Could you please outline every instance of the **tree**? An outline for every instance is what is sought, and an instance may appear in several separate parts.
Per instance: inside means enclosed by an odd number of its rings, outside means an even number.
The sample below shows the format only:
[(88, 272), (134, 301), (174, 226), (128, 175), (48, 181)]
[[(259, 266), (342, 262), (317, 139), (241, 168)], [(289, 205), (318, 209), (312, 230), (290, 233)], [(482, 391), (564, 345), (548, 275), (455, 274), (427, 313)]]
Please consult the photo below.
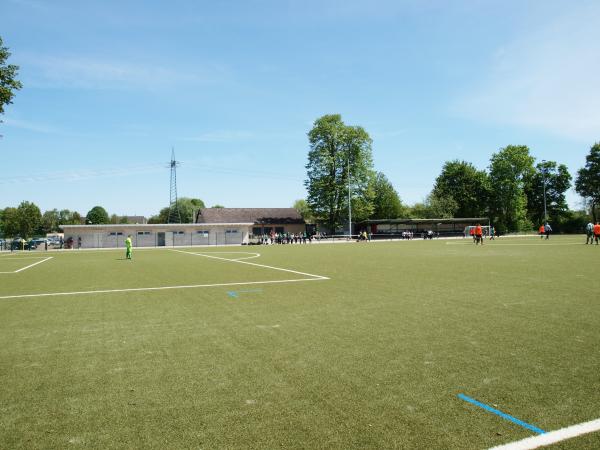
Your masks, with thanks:
[(305, 199), (300, 199), (295, 201), (292, 207), (297, 210), (303, 219), (308, 223), (314, 223), (314, 216), (307, 203)]
[(72, 212), (68, 209), (64, 209), (59, 211), (59, 225), (77, 225), (82, 223), (81, 216), (77, 211)]
[(598, 221), (597, 207), (600, 206), (600, 142), (597, 142), (591, 147), (589, 155), (586, 156), (586, 163), (584, 167), (579, 169), (577, 177), (575, 181), (575, 189), (586, 201), (590, 208), (594, 223)]
[(472, 218), (479, 217), (483, 217), (488, 214), (489, 192), (489, 179), (488, 174), (484, 171), (477, 170), (471, 163), (457, 160), (445, 162), (440, 175), (436, 179), (432, 193), (438, 200), (447, 199), (447, 202), (453, 202), (457, 205), (453, 213), (453, 217)]
[(40, 232), (45, 235), (45, 234), (54, 232), (58, 231), (60, 215), (58, 209), (49, 210), (44, 212), (41, 218)]
[(427, 208), (427, 212), (428, 218), (451, 218), (455, 217), (458, 206), (457, 202), (451, 197), (439, 197), (434, 194), (430, 194), (426, 199), (425, 204)]
[(206, 208), (204, 203), (201, 199), (195, 198), (191, 198), (183, 197), (179, 199), (179, 205), (182, 223), (191, 223), (195, 222), (196, 216), (199, 210)]
[(71, 219), (71, 224), (75, 225), (79, 225), (84, 223), (84, 218), (76, 211), (75, 210), (72, 214)]
[(537, 164), (535, 170), (526, 182), (525, 189), (525, 193), (527, 197), (527, 214), (530, 221), (535, 224), (542, 224), (546, 219), (544, 216), (544, 181), (545, 185), (546, 207), (549, 222), (553, 225), (559, 225), (566, 216), (568, 209), (568, 205), (566, 201), (565, 194), (571, 185), (571, 176), (568, 171), (567, 167), (563, 164), (559, 165), (553, 161), (544, 161)]
[(374, 219), (394, 219), (406, 214), (406, 208), (404, 207), (398, 194), (391, 183), (382, 172), (378, 172), (374, 178), (373, 183), (374, 198), (373, 203), (374, 209), (371, 218)]
[(456, 210), (457, 206), (456, 202), (450, 197), (438, 197), (433, 194), (428, 195), (424, 202), (419, 202), (408, 208), (408, 212), (407, 213), (410, 218), (421, 219), (448, 218), (454, 217), (454, 211)]
[(8, 48), (3, 46), (2, 38), (0, 36), (0, 115), (4, 114), (4, 106), (12, 103), (15, 91), (21, 89), (22, 85), (16, 78), (17, 76), (19, 67), (11, 64), (6, 64), (7, 59), (9, 58), (11, 54), (8, 50)]
[(103, 207), (99, 206), (95, 206), (87, 213), (86, 218), (86, 224), (106, 224), (111, 223), (107, 211)]
[(16, 237), (19, 233), (19, 226), (18, 213), (17, 208), (12, 207), (8, 207), (3, 210), (3, 228), (2, 230), (5, 237)]
[[(182, 197), (178, 199), (178, 206), (182, 223), (194, 223), (198, 210), (205, 208), (205, 204), (201, 199), (195, 198)], [(149, 224), (153, 224), (168, 223), (169, 208), (168, 206), (161, 209), (158, 215), (151, 216), (148, 221)]]
[(368, 134), (362, 127), (345, 125), (340, 114), (322, 116), (316, 120), (313, 127), (308, 134), (310, 149), (306, 166), (307, 178), (304, 183), (308, 192), (307, 203), (316, 216), (324, 221), (330, 232), (334, 232), (338, 226), (346, 221), (348, 208), (348, 189), (350, 184), (353, 219), (358, 220), (369, 218), (373, 210), (373, 200), (374, 194), (372, 180), (374, 176), (372, 158), (371, 140)]
[(225, 208), (224, 206), (219, 204), (216, 204), (211, 207), (212, 208)]
[(42, 215), (38, 206), (31, 202), (23, 201), (17, 208), (17, 215), (18, 233), (20, 237), (25, 238), (32, 237), (39, 229), (41, 222)]
[(532, 224), (527, 220), (527, 199), (525, 193), (525, 185), (527, 180), (531, 178), (534, 169), (533, 165), (534, 159), (529, 153), (528, 146), (515, 146), (509, 145), (492, 155), (490, 165), (491, 211), (496, 228), (499, 232), (516, 231), (531, 229)]
[(120, 217), (118, 215), (114, 214), (112, 214), (109, 219), (110, 224), (118, 224), (120, 220)]

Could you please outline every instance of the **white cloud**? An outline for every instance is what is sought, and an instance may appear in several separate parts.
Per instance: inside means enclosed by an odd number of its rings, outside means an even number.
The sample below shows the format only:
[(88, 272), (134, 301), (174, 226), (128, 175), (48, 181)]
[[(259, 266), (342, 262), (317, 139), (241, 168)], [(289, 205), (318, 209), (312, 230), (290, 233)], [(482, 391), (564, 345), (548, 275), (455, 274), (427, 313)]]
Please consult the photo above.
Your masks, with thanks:
[(21, 129), (38, 133), (72, 137), (89, 137), (89, 135), (63, 129), (52, 125), (24, 120), (9, 118), (3, 120), (5, 126), (9, 127)]
[(83, 57), (33, 56), (22, 56), (21, 61), (23, 76), (28, 78), (29, 84), (39, 87), (79, 88), (90, 89), (132, 89), (154, 90), (185, 85), (192, 85), (216, 83), (228, 78), (228, 70), (222, 66), (215, 64), (207, 64), (201, 67), (183, 68), (167, 68), (156, 65), (145, 65), (119, 61), (112, 61)]
[(600, 69), (600, 5), (594, 3), (591, 7), (581, 8), (539, 28), (497, 50), (492, 60), (489, 70), (481, 84), (459, 102), (460, 113), (479, 120), (538, 129), (575, 139), (587, 141), (600, 138), (600, 93), (598, 86)]

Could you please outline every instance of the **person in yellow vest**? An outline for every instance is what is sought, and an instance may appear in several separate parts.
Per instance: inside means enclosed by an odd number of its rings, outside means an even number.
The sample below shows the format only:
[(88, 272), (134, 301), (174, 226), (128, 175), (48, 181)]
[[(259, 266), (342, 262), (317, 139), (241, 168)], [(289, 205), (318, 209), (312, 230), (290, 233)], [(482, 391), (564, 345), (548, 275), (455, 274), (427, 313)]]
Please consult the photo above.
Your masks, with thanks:
[(132, 260), (132, 242), (131, 235), (128, 235), (128, 236), (125, 241), (126, 251), (126, 259)]
[(545, 234), (545, 228), (543, 224), (541, 226), (540, 224), (539, 231), (538, 229), (541, 238), (543, 239)]

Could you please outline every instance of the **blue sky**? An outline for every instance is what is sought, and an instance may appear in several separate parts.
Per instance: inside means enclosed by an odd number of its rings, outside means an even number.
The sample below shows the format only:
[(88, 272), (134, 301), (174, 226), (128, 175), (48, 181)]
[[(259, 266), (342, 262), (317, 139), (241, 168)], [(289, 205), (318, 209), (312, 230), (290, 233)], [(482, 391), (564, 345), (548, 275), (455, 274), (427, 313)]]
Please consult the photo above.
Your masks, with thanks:
[[(509, 144), (527, 144), (536, 158), (565, 162), (574, 176), (594, 142), (600, 140), (600, 4), (596, 1), (561, 2), (547, 1), (327, 1), (82, 1), (0, 0), (0, 35), (13, 54), (8, 62), (19, 65), (23, 86), (2, 118), (0, 148), (5, 169), (0, 175), (0, 207), (15, 206), (23, 200), (34, 201), (41, 209), (66, 208), (84, 213), (98, 203), (114, 214), (154, 214), (169, 202), (169, 173), (167, 166), (172, 146), (182, 164), (178, 171), (178, 195), (202, 198), (208, 206), (219, 203), (229, 207), (284, 207), (305, 196), (304, 181), (308, 143), (306, 135), (315, 119), (325, 114), (340, 113), (347, 124), (363, 126), (372, 137), (375, 168), (387, 175), (406, 204), (424, 200), (446, 160), (462, 159), (485, 169), (492, 153)], [(578, 196), (569, 192), (570, 206), (578, 207)]]

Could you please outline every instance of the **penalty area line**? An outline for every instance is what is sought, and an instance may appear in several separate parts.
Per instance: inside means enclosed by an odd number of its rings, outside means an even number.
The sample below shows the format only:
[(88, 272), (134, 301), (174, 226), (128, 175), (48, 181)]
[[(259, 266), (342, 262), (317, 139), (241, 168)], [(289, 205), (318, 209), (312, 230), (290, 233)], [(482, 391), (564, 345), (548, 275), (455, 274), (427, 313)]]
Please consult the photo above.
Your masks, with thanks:
[(187, 254), (194, 256), (202, 256), (208, 258), (220, 260), (259, 267), (266, 268), (274, 270), (287, 272), (296, 274), (306, 276), (312, 277), (312, 279), (329, 280), (329, 278), (324, 276), (306, 273), (283, 268), (254, 263), (240, 260), (223, 258), (222, 257), (210, 256), (210, 254), (202, 253), (197, 253), (173, 249), (170, 251), (177, 252)]
[(278, 280), (260, 281), (241, 282), (189, 285), (164, 286), (156, 287), (132, 288), (96, 290), (82, 291), (60, 292), (49, 293), (27, 294), (10, 295), (6, 296), (0, 296), (0, 300), (9, 299), (44, 297), (59, 296), (82, 295), (131, 292), (154, 291), (167, 290), (203, 288), (248, 285), (287, 283), (309, 281), (319, 281), (326, 278), (303, 278), (299, 279)]
[(47, 257), (47, 258), (22, 268), (15, 271), (14, 273), (17, 273), (25, 270), (42, 263), (47, 261), (53, 258), (54, 257)]
[(488, 450), (526, 450), (535, 449), (540, 447), (549, 445), (590, 433), (600, 431), (600, 419), (590, 421), (578, 424), (557, 430), (544, 433), (540, 435), (527, 438), (521, 440), (491, 448)]
[[(21, 272), (37, 265), (47, 261), (53, 258), (54, 257), (47, 257), (42, 260), (29, 265), (14, 271), (8, 272), (0, 272), (2, 274), (12, 274)], [(31, 258), (29, 259), (33, 258), (35, 257), (29, 257)], [(20, 259), (24, 259), (26, 258), (22, 258)]]

